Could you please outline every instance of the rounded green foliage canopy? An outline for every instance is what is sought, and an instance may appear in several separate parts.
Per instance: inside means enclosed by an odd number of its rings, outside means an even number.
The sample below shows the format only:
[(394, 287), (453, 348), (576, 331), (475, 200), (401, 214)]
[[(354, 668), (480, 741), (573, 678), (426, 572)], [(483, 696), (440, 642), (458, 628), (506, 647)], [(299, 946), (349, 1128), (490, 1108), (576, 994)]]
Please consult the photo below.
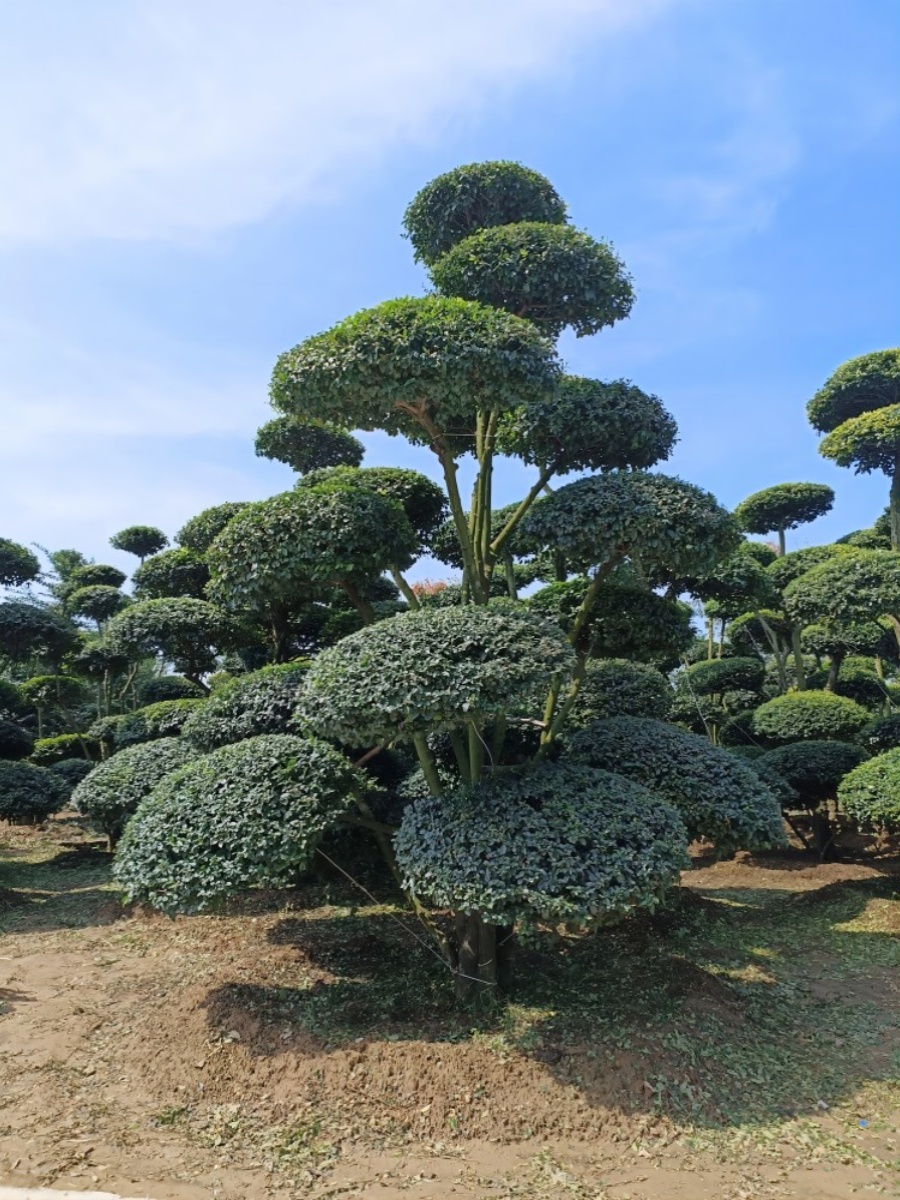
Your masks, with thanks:
[(143, 560), (150, 555), (158, 553), (168, 545), (168, 539), (161, 529), (145, 525), (135, 525), (122, 530), (110, 538), (110, 544), (115, 548), (135, 555)]
[(209, 569), (202, 554), (185, 547), (180, 547), (163, 551), (148, 558), (138, 567), (133, 576), (134, 596), (139, 600), (157, 599), (182, 596), (203, 599), (205, 595), (205, 587), (209, 580)]
[(757, 765), (778, 774), (792, 787), (807, 806), (813, 807), (834, 797), (839, 783), (844, 776), (870, 757), (859, 745), (835, 740), (814, 740), (794, 743), (770, 751), (764, 755)]
[(789, 552), (779, 557), (766, 568), (774, 586), (778, 592), (783, 592), (790, 584), (813, 568), (847, 553), (849, 548), (840, 544), (827, 544), (822, 546), (809, 547)]
[(765, 664), (759, 657), (732, 656), (725, 658), (698, 662), (690, 666), (685, 673), (685, 679), (687, 690), (703, 696), (724, 693), (737, 690), (755, 692), (761, 688), (765, 675)]
[(458, 788), (440, 797), (419, 798), (406, 809), (395, 844), (398, 862), (410, 891), (432, 903), (465, 912), (479, 912), (484, 920), (500, 925), (541, 920), (603, 923), (623, 917), (636, 908), (653, 907), (687, 864), (685, 830), (677, 812), (657, 796), (621, 776), (569, 762), (549, 764), (490, 777), (475, 786)]
[(823, 433), (829, 433), (843, 423), (864, 413), (900, 403), (900, 347), (863, 355), (850, 360), (840, 366), (807, 405), (807, 415), (813, 427)]
[(393, 617), (355, 633), (320, 653), (313, 662), (299, 712), (315, 732), (344, 744), (361, 746), (408, 739), (417, 733), (450, 729), (468, 721), (479, 721), (538, 706), (553, 680), (567, 680), (574, 667), (574, 653), (561, 629), (521, 608), (464, 606), (452, 608), (427, 608)]
[(205, 510), (188, 520), (175, 537), (175, 541), (181, 546), (201, 555), (205, 554), (216, 538), (233, 518), (247, 506), (249, 502), (226, 502)]
[(111, 620), (107, 629), (107, 641), (114, 648), (133, 655), (159, 655), (171, 662), (179, 672), (195, 678), (214, 669), (217, 654), (229, 649), (235, 642), (235, 629), (227, 614), (212, 604), (198, 599), (183, 597), (150, 600), (134, 604)]
[(891, 477), (896, 473), (900, 448), (900, 402), (848, 419), (826, 436), (819, 445), (819, 452), (842, 467), (854, 467), (857, 474), (867, 474), (879, 470)]
[(747, 612), (751, 608), (755, 610), (767, 607), (775, 601), (775, 591), (771, 578), (759, 560), (757, 553), (745, 542), (719, 564), (713, 572), (700, 578), (679, 580), (678, 590), (687, 592), (702, 600), (708, 607), (712, 602), (716, 607), (715, 615), (727, 619), (732, 619)]
[(40, 563), (36, 556), (25, 547), (8, 539), (0, 538), (0, 586), (19, 586), (35, 580), (40, 573)]
[(460, 299), (431, 296), (393, 300), (350, 317), (326, 333), (312, 337), (279, 357), (273, 374), (271, 396), (274, 408), (302, 419), (321, 419), (364, 430), (382, 430), (430, 445), (435, 431), (471, 430), (477, 410), (502, 410), (551, 396), (560, 371), (553, 347), (532, 323), (501, 311)]
[(61, 734), (55, 736), (37, 739), (34, 744), (31, 757), (35, 764), (41, 766), (51, 766), (59, 762), (74, 759), (92, 761), (99, 756), (100, 748), (98, 740), (87, 734)]
[(76, 706), (85, 700), (85, 686), (82, 681), (71, 676), (61, 675), (38, 675), (22, 682), (19, 686), (20, 693), (24, 700), (36, 710), (53, 708), (64, 709)]
[(838, 801), (846, 813), (866, 828), (887, 828), (893, 830), (900, 828), (900, 749), (892, 749), (860, 765), (844, 777), (838, 788)]
[(17, 762), (0, 759), (0, 819), (12, 824), (32, 824), (41, 823), (65, 805), (68, 795), (68, 791), (62, 780), (46, 768), (23, 762)]
[(115, 587), (103, 585), (93, 585), (79, 588), (67, 596), (66, 607), (70, 613), (91, 619), (101, 625), (128, 605), (128, 598)]
[(94, 768), (77, 786), (72, 794), (72, 804), (114, 842), (120, 837), (128, 820), (163, 777), (196, 757), (196, 749), (176, 737), (167, 737), (142, 744), (128, 746)]
[(424, 474), (410, 469), (387, 467), (378, 467), (357, 469), (352, 467), (336, 467), (314, 471), (297, 482), (297, 488), (328, 486), (360, 488), (400, 504), (421, 547), (428, 547), (443, 523), (447, 509), (447, 501), (443, 490)]
[(789, 617), (803, 623), (832, 622), (839, 626), (854, 622), (872, 621), (886, 615), (900, 613), (900, 554), (892, 551), (862, 550), (842, 546), (842, 553), (807, 571), (784, 589), (784, 604)]
[(66, 594), (70, 594), (76, 590), (87, 587), (102, 586), (118, 589), (124, 584), (127, 577), (125, 572), (112, 565), (97, 563), (86, 563), (71, 570), (65, 578)]
[(177, 737), (191, 716), (207, 702), (202, 697), (192, 697), (154, 702), (130, 713), (122, 715), (115, 728), (114, 738), (116, 749), (163, 738)]
[(129, 899), (142, 900), (167, 913), (203, 910), (227, 895), (256, 885), (283, 886), (298, 870), (308, 865), (322, 836), (349, 808), (359, 777), (346, 758), (322, 741), (288, 735), (265, 735), (220, 748), (163, 777), (128, 824), (116, 857), (113, 873)]
[(889, 627), (876, 621), (866, 621), (854, 623), (809, 624), (801, 631), (801, 647), (804, 653), (829, 656), (859, 655), (894, 660), (899, 656), (897, 642)]
[(538, 173), (515, 162), (503, 160), (465, 165), (437, 177), (420, 190), (407, 209), (404, 220), (405, 231), (413, 246), (416, 260), (431, 265), (459, 242), (480, 230), (520, 222), (538, 222), (562, 226), (566, 221), (566, 206), (548, 180)]
[(407, 565), (416, 549), (416, 538), (399, 504), (365, 489), (318, 486), (288, 492), (248, 506), (229, 523), (213, 544), (208, 555), (212, 576), (209, 594), (229, 608), (259, 610), (274, 602), (295, 602), (309, 589), (363, 582), (394, 564)]
[(294, 732), (292, 717), (304, 687), (309, 665), (306, 661), (269, 666), (238, 678), (217, 689), (203, 705), (191, 714), (183, 729), (183, 736), (200, 752), (205, 752), (258, 735)]
[(137, 688), (137, 698), (140, 705), (145, 706), (167, 700), (202, 699), (204, 694), (201, 688), (196, 684), (182, 676), (171, 674), (154, 677), (144, 682)]
[(657, 397), (646, 393), (626, 380), (607, 382), (565, 375), (552, 397), (522, 405), (508, 413), (501, 422), (497, 444), (501, 452), (557, 474), (564, 474), (576, 470), (607, 470), (615, 468), (647, 468), (668, 457), (677, 439), (677, 424)]
[(255, 443), (255, 455), (281, 461), (302, 475), (318, 469), (341, 466), (358, 467), (364, 456), (364, 448), (361, 442), (350, 433), (322, 422), (302, 422), (287, 416), (280, 416), (266, 423), (257, 432)]
[(0, 655), (16, 662), (22, 662), (36, 656), (57, 662), (78, 644), (78, 633), (73, 625), (44, 606), (26, 600), (8, 600), (0, 604)]
[(662, 719), (668, 715), (673, 699), (673, 691), (667, 679), (655, 668), (647, 664), (620, 659), (589, 661), (574, 704), (567, 717), (567, 729), (580, 729), (606, 718), (622, 716), (648, 717)]
[(570, 226), (533, 222), (520, 222), (478, 231), (455, 245), (429, 268), (432, 280), (440, 293), (488, 305), (531, 320), (549, 337), (557, 337), (565, 327), (572, 327), (578, 337), (592, 335), (628, 316), (634, 300), (633, 286), (623, 264), (611, 247)]
[(753, 717), (753, 733), (771, 743), (785, 743), (818, 740), (852, 741), (870, 719), (870, 715), (865, 708), (848, 698), (824, 691), (791, 692), (768, 701), (756, 710)]
[(0, 760), (18, 760), (28, 757), (32, 752), (34, 741), (31, 735), (24, 729), (16, 723), (0, 717)]
[(889, 750), (900, 748), (900, 713), (875, 719), (863, 728), (858, 737), (858, 741), (870, 755), (877, 755)]
[(736, 507), (734, 514), (741, 528), (751, 533), (764, 534), (769, 532), (790, 530), (814, 520), (830, 511), (834, 502), (834, 490), (827, 485), (812, 483), (786, 483), (762, 490), (749, 496)]
[(780, 804), (752, 768), (734, 755), (709, 743), (706, 739), (663, 722), (647, 719), (624, 717), (601, 721), (572, 737), (570, 758), (600, 769), (613, 770), (636, 781), (674, 806), (680, 813), (690, 836), (708, 839), (723, 853), (737, 848), (762, 849), (784, 844)]
[(647, 575), (680, 576), (710, 572), (741, 540), (732, 516), (707, 491), (673, 477), (639, 471), (616, 471), (571, 482), (536, 504), (523, 521), (523, 535), (544, 546), (558, 550), (579, 565), (596, 565), (637, 554)]

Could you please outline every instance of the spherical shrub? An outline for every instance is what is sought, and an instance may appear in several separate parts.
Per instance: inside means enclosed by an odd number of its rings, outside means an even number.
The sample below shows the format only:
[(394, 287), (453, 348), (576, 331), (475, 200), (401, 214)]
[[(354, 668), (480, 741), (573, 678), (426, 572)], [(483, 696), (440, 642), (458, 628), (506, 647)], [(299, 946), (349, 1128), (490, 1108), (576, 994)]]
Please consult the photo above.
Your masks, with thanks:
[(75, 788), (86, 776), (92, 772), (96, 764), (85, 759), (71, 758), (54, 763), (49, 769), (65, 786), (67, 793), (70, 797)]
[(729, 657), (698, 662), (688, 668), (685, 679), (688, 690), (701, 695), (720, 694), (738, 689), (756, 692), (762, 685), (765, 672), (765, 665), (761, 658), (753, 657)]
[(36, 765), (47, 767), (59, 762), (70, 759), (78, 759), (96, 761), (100, 756), (100, 746), (98, 741), (86, 734), (63, 734), (52, 737), (35, 740), (31, 758)]
[(475, 786), (458, 788), (443, 796), (417, 799), (406, 810), (394, 844), (407, 886), (422, 899), (463, 912), (479, 912), (485, 920), (497, 924), (538, 920), (591, 922), (616, 919), (639, 907), (653, 907), (687, 864), (685, 829), (677, 812), (657, 796), (627, 778), (574, 763), (551, 763), (490, 777)]
[(866, 751), (853, 744), (839, 741), (828, 740), (793, 743), (770, 751), (760, 761), (767, 771), (778, 773), (795, 790), (806, 807), (814, 807), (833, 798), (842, 778), (868, 758)]
[(727, 751), (711, 745), (706, 739), (663, 722), (647, 719), (623, 717), (602, 721), (574, 735), (569, 754), (574, 759), (600, 769), (613, 770), (645, 786), (678, 809), (691, 837), (706, 838), (724, 852), (738, 848), (761, 849), (781, 845), (785, 842), (779, 803), (752, 768)]
[(756, 736), (774, 744), (784, 744), (797, 741), (812, 740), (852, 741), (869, 721), (871, 715), (863, 707), (849, 698), (822, 691), (801, 691), (779, 696), (761, 705), (754, 713), (753, 729)]
[(116, 740), (119, 729), (126, 720), (129, 714), (113, 714), (100, 718), (92, 723), (87, 731), (87, 736), (97, 741), (101, 748), (101, 757), (105, 758), (112, 754), (118, 748)]
[(601, 719), (617, 716), (633, 716), (665, 718), (671, 706), (674, 693), (666, 678), (655, 668), (645, 664), (620, 659), (590, 661), (587, 666), (587, 671), (567, 720), (566, 728), (571, 730), (583, 728)]
[(156, 702), (127, 715), (115, 727), (114, 736), (115, 745), (118, 749), (162, 738), (177, 737), (190, 717), (207, 702), (201, 699), (182, 699)]
[(373, 745), (383, 741), (408, 740), (417, 733), (447, 730), (472, 719), (483, 720), (539, 706), (553, 680), (567, 681), (574, 667), (574, 653), (561, 629), (520, 607), (500, 604), (488, 607), (430, 608), (403, 614), (368, 627), (321, 652), (313, 662), (299, 712), (315, 732), (346, 745)]
[(114, 873), (129, 899), (143, 900), (166, 912), (201, 911), (222, 897), (254, 885), (282, 886), (296, 870), (308, 865), (323, 833), (347, 810), (360, 777), (347, 760), (324, 742), (288, 735), (265, 735), (222, 747), (163, 778), (129, 823), (116, 856)]
[(34, 741), (31, 735), (24, 729), (16, 723), (0, 718), (0, 759), (7, 760), (19, 760), (28, 757), (32, 752)]
[(277, 734), (295, 731), (292, 718), (304, 686), (309, 665), (305, 660), (266, 667), (230, 681), (219, 688), (202, 706), (191, 713), (182, 730), (183, 736), (201, 753), (263, 734)]
[(120, 836), (125, 825), (140, 803), (166, 774), (184, 765), (197, 755), (191, 746), (177, 738), (163, 738), (158, 740), (126, 748), (96, 767), (75, 789), (72, 795), (73, 805), (114, 842)]
[(35, 824), (43, 822), (49, 816), (63, 807), (68, 797), (68, 792), (62, 781), (51, 770), (29, 763), (0, 760), (0, 819), (12, 824)]
[[(845, 663), (841, 664), (837, 680), (834, 687), (835, 694), (847, 697), (867, 708), (879, 708), (890, 696), (883, 680), (879, 678), (874, 669), (868, 669)], [(807, 683), (810, 688), (824, 688), (829, 678), (828, 671), (818, 671), (807, 675)]]
[(175, 540), (179, 545), (204, 555), (215, 539), (232, 519), (247, 506), (248, 502), (226, 502), (205, 510), (188, 520), (184, 526), (175, 536)]
[(900, 748), (900, 714), (892, 714), (872, 721), (861, 730), (858, 739), (859, 743), (872, 755), (878, 755), (893, 749)]
[(846, 813), (866, 828), (900, 829), (900, 749), (892, 749), (863, 763), (844, 777), (838, 788), (838, 800)]
[(164, 701), (188, 699), (204, 699), (204, 692), (198, 685), (182, 676), (173, 674), (156, 677), (146, 681), (138, 688), (137, 695), (140, 706), (146, 706)]

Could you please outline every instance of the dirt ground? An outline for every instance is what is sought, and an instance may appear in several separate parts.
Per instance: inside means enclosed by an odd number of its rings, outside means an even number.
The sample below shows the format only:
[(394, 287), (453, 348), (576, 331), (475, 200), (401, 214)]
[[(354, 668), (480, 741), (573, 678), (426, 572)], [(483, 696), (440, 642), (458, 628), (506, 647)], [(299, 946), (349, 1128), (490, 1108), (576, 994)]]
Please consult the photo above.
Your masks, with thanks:
[(368, 899), (328, 872), (292, 892), (254, 894), (219, 915), (177, 919), (123, 909), (110, 886), (108, 858), (69, 815), (44, 828), (0, 830), (0, 1184), (106, 1191), (169, 1200), (239, 1200), (272, 1197), (456, 1200), (569, 1197), (579, 1200), (825, 1200), (864, 1195), (900, 1196), (900, 876), (897, 857), (871, 855), (821, 866), (800, 853), (716, 864), (700, 858), (674, 910), (586, 938), (545, 930), (519, 952), (519, 988), (509, 1004), (472, 1015), (453, 1008), (446, 971), (384, 884), (369, 882), (377, 898)]

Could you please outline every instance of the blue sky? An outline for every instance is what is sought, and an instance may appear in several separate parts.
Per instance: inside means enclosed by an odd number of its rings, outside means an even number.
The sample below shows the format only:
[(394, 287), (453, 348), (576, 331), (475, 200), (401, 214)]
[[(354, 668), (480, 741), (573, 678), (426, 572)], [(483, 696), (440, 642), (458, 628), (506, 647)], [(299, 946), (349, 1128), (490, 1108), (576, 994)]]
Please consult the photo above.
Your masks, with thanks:
[[(613, 243), (634, 275), (638, 298), (630, 320), (594, 338), (561, 342), (570, 370), (602, 378), (626, 377), (661, 396), (678, 420), (682, 439), (667, 469), (709, 488), (729, 507), (753, 490), (787, 480), (829, 481), (839, 494), (834, 514), (795, 535), (793, 545), (809, 544), (870, 523), (886, 502), (886, 480), (840, 471), (818, 457), (804, 402), (843, 359), (900, 342), (900, 8), (895, 0), (455, 0), (452, 5), (409, 0), (337, 0), (316, 6), (263, 0), (44, 0), (38, 6), (0, 0), (0, 163), (0, 535), (57, 548), (72, 545), (103, 561), (130, 562), (107, 546), (109, 534), (132, 522), (158, 524), (171, 535), (189, 515), (222, 500), (259, 498), (292, 486), (290, 470), (253, 456), (253, 431), (270, 416), (266, 385), (276, 354), (356, 310), (396, 295), (421, 293), (426, 283), (399, 231), (404, 207), (417, 189), (439, 172), (468, 161), (513, 157), (547, 174), (568, 202), (574, 223)], [(368, 461), (434, 469), (427, 452), (367, 434)], [(515, 499), (527, 473), (512, 463), (501, 472), (497, 502)]]

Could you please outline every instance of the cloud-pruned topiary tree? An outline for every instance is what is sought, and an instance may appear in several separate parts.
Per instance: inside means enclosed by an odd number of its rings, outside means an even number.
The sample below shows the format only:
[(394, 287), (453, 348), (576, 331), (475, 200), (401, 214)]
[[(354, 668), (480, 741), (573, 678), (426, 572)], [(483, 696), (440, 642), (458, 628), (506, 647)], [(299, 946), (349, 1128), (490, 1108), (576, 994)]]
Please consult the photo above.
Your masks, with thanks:
[(216, 689), (212, 695), (202, 706), (191, 713), (182, 730), (182, 736), (200, 752), (208, 752), (221, 746), (264, 734), (289, 733), (297, 731), (292, 719), (304, 687), (309, 665), (306, 661), (269, 666), (237, 678)]
[(169, 597), (188, 597), (204, 599), (206, 586), (211, 575), (203, 555), (184, 546), (163, 551), (144, 560), (133, 575), (134, 597), (139, 600), (157, 599)]
[(0, 538), (0, 586), (17, 587), (34, 581), (40, 575), (40, 563), (36, 555), (25, 547), (6, 538)]
[(753, 730), (756, 736), (774, 746), (794, 742), (820, 740), (853, 741), (870, 719), (868, 711), (851, 699), (823, 691), (803, 691), (775, 697), (757, 708), (753, 717)]
[(866, 829), (886, 829), (895, 832), (900, 826), (900, 749), (891, 749), (861, 764), (843, 778), (838, 788), (838, 801), (849, 816)]
[(322, 422), (302, 422), (282, 415), (266, 423), (256, 432), (255, 449), (257, 456), (281, 461), (302, 475), (315, 470), (339, 466), (358, 467), (363, 460), (364, 448), (361, 442), (350, 433)]
[(80, 587), (67, 595), (66, 606), (69, 613), (92, 620), (101, 631), (108, 620), (127, 606), (130, 600), (115, 587), (100, 584)]
[(164, 776), (128, 823), (115, 860), (114, 873), (129, 898), (146, 901), (165, 912), (204, 910), (225, 896), (254, 885), (282, 886), (310, 862), (323, 833), (351, 808), (354, 790), (361, 787), (360, 777), (347, 760), (325, 742), (285, 734), (265, 735), (222, 747)]
[(27, 600), (8, 600), (0, 603), (0, 656), (16, 664), (32, 663), (58, 670), (67, 653), (75, 649), (79, 642), (78, 629), (62, 616), (45, 605)]
[(583, 729), (599, 720), (612, 717), (629, 716), (664, 719), (668, 716), (673, 700), (673, 690), (665, 676), (655, 668), (647, 664), (620, 659), (608, 660), (593, 660), (588, 663), (584, 679), (568, 717), (567, 730)]
[(66, 804), (68, 793), (61, 779), (48, 769), (25, 762), (8, 761), (0, 759), (0, 819), (10, 824), (29, 825), (42, 823)]
[(217, 537), (227, 525), (249, 502), (226, 502), (207, 509), (188, 520), (175, 536), (175, 542), (180, 546), (191, 550), (200, 555), (204, 555)]
[(807, 415), (814, 428), (827, 435), (820, 444), (820, 453), (843, 466), (853, 466), (857, 473), (869, 473), (875, 470), (882, 470), (891, 481), (889, 511), (891, 542), (893, 550), (900, 549), (900, 384), (900, 347), (858, 356), (842, 364), (808, 403)]
[(830, 857), (833, 846), (834, 834), (827, 805), (836, 798), (838, 787), (842, 779), (868, 758), (866, 751), (857, 745), (835, 740), (794, 742), (772, 750), (762, 756), (755, 765), (765, 779), (770, 772), (780, 776), (796, 794), (798, 806), (807, 809), (811, 815), (814, 840), (821, 857)]
[(116, 750), (129, 746), (163, 738), (176, 737), (194, 713), (204, 706), (206, 700), (200, 697), (157, 701), (129, 713), (123, 714), (117, 724), (114, 736)]
[(134, 555), (139, 558), (142, 563), (146, 558), (163, 550), (168, 544), (168, 539), (162, 531), (155, 527), (144, 525), (136, 525), (125, 528), (110, 538), (110, 544), (115, 548)]
[(750, 533), (763, 535), (772, 532), (777, 532), (780, 555), (786, 554), (786, 532), (813, 521), (830, 511), (834, 503), (834, 490), (827, 485), (812, 483), (785, 483), (764, 489), (749, 496), (738, 505), (734, 515), (742, 529)]
[(900, 557), (893, 551), (862, 550), (846, 547), (842, 553), (812, 568), (797, 578), (784, 589), (783, 596), (786, 611), (793, 620), (802, 625), (816, 623), (838, 628), (854, 622), (872, 622), (884, 617), (889, 620), (900, 644)]
[(622, 717), (601, 721), (573, 735), (568, 753), (572, 759), (599, 769), (614, 771), (643, 785), (678, 809), (691, 837), (710, 840), (722, 854), (741, 848), (762, 849), (784, 845), (780, 803), (751, 767), (729, 752), (714, 746), (703, 738), (660, 721), (631, 717)]
[(206, 690), (204, 676), (215, 669), (217, 655), (231, 648), (237, 639), (237, 630), (227, 613), (208, 602), (192, 598), (182, 597), (143, 601), (132, 605), (109, 621), (105, 637), (112, 648), (134, 657), (156, 656), (173, 665), (177, 671)]

